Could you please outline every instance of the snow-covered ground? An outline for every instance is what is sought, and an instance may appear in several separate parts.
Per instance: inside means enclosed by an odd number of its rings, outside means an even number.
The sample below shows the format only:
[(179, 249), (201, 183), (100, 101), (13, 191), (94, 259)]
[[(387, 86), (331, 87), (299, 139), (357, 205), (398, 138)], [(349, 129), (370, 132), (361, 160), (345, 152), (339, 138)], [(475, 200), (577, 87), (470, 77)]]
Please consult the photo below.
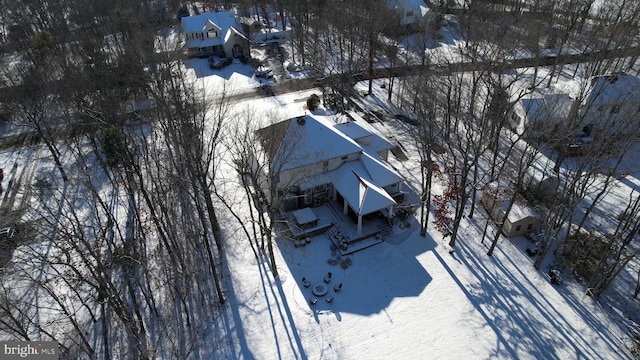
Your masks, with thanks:
[[(431, 226), (426, 237), (421, 237), (414, 219), (411, 227), (399, 228), (381, 244), (338, 259), (325, 235), (315, 237), (306, 247), (295, 247), (289, 240), (279, 239), (277, 243), (278, 278), (273, 278), (266, 258), (256, 259), (245, 241), (227, 241), (224, 266), (228, 279), (226, 288), (228, 301), (217, 315), (212, 315), (210, 331), (212, 358), (303, 359), (411, 359), (418, 358), (439, 359), (536, 358), (563, 359), (632, 358), (627, 349), (625, 330), (599, 304), (585, 294), (585, 288), (568, 277), (562, 286), (551, 285), (546, 275), (547, 267), (535, 271), (524, 249), (531, 244), (522, 238), (500, 240), (493, 257), (486, 256), (487, 246), (479, 241), (486, 214), (480, 209), (474, 219), (465, 219), (459, 233), (456, 251), (451, 254), (445, 240)], [(207, 95), (214, 97), (224, 89), (232, 93), (260, 85), (250, 66), (238, 62), (218, 71), (210, 70), (204, 58), (186, 61), (185, 67), (201, 84)], [(276, 117), (282, 120), (305, 113), (305, 99), (318, 89), (250, 100), (234, 104), (237, 113), (250, 110), (266, 123)], [(25, 150), (17, 154), (11, 151), (0, 152), (0, 167), (5, 169), (5, 184), (13, 173), (32, 172), (37, 164), (31, 157), (38, 153)], [(410, 146), (406, 146), (409, 160), (402, 162), (392, 158), (390, 163), (404, 175), (410, 188), (420, 188), (417, 182), (420, 165)], [(328, 293), (313, 306), (308, 300), (315, 296), (301, 283), (304, 276), (314, 284), (322, 284), (327, 271), (333, 274)], [(405, 126), (392, 120), (383, 125), (375, 124), (387, 136), (397, 139), (407, 135)], [(230, 240), (237, 236), (237, 221), (229, 214), (220, 214)], [(370, 99), (385, 107), (386, 92), (377, 82)], [(638, 174), (626, 178), (628, 189), (638, 185)], [(444, 42), (453, 48), (456, 44), (455, 38), (446, 36)], [(220, 173), (237, 178), (233, 169), (221, 169)], [(331, 285), (343, 283), (341, 291), (334, 291)], [(556, 86), (571, 86), (561, 78)], [(335, 297), (331, 303), (324, 300), (329, 296)], [(343, 268), (339, 262), (348, 259)]]
[[(265, 258), (256, 261), (247, 246), (240, 245), (227, 252), (230, 301), (211, 335), (214, 341), (227, 343), (215, 352), (224, 358), (360, 358), (375, 359), (398, 358), (632, 358), (627, 349), (625, 331), (591, 298), (584, 295), (585, 288), (569, 279), (560, 288), (550, 284), (546, 275), (547, 267), (538, 271), (533, 268), (532, 260), (524, 251), (529, 244), (526, 239), (501, 240), (492, 258), (486, 255), (487, 245), (479, 242), (486, 214), (481, 211), (474, 219), (463, 222), (455, 254), (450, 254), (440, 234), (431, 228), (427, 237), (420, 237), (417, 224), (406, 229), (394, 228), (394, 234), (383, 243), (339, 259), (331, 250), (329, 241), (324, 235), (313, 238), (310, 245), (299, 248), (285, 238), (278, 241), (278, 277), (274, 279)], [(252, 108), (258, 113), (271, 114), (276, 110), (282, 120), (305, 112), (303, 104), (312, 91), (249, 101), (235, 105), (239, 109)], [(333, 272), (332, 284), (343, 283), (343, 289), (336, 293), (329, 285), (329, 294), (319, 298), (301, 284), (304, 276), (314, 284), (320, 283), (327, 272)], [(417, 156), (409, 151), (409, 161), (402, 162), (392, 159), (392, 165), (405, 175), (410, 187), (417, 188)], [(405, 129), (402, 124), (391, 121), (384, 125), (376, 124), (395, 138), (402, 138)], [(385, 91), (377, 83), (372, 99), (386, 99)], [(330, 263), (349, 258), (352, 264), (345, 268)], [(314, 306), (308, 302), (310, 298), (320, 299)], [(335, 298), (330, 304), (324, 300), (330, 295)], [(235, 222), (230, 216), (227, 225)]]

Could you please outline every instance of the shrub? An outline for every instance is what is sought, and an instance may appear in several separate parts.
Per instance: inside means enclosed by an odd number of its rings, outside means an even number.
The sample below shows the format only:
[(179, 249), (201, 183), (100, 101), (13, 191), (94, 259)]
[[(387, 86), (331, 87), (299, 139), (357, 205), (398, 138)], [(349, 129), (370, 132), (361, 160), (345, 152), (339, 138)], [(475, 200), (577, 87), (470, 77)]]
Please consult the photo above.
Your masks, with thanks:
[(127, 153), (126, 140), (126, 136), (121, 130), (114, 128), (108, 128), (102, 131), (101, 142), (102, 151), (106, 158), (107, 164), (112, 167), (117, 167), (121, 165)]
[(320, 99), (317, 94), (312, 94), (307, 100), (306, 102), (307, 106), (308, 109), (312, 111), (317, 110), (320, 104)]

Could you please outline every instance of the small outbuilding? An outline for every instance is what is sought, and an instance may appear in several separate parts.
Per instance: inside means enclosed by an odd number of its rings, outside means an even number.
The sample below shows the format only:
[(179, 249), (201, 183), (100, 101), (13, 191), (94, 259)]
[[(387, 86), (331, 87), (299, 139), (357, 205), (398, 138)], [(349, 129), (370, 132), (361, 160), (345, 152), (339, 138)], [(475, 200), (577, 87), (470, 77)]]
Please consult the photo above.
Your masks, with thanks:
[[(534, 231), (538, 229), (540, 225), (540, 219), (536, 211), (527, 204), (526, 200), (517, 195), (511, 206), (511, 200), (513, 197), (513, 189), (508, 183), (500, 181), (496, 181), (488, 184), (483, 192), (480, 202), (489, 213), (492, 219), (498, 223), (504, 221), (502, 228), (503, 234), (507, 237), (521, 236)], [(504, 216), (509, 209), (506, 220)]]

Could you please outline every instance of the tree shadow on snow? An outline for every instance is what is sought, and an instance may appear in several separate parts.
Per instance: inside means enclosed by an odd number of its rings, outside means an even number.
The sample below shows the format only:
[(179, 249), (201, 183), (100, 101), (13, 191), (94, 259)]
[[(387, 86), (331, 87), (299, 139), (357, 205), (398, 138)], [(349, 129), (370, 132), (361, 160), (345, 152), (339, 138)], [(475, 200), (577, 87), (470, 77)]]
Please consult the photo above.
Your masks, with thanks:
[[(414, 297), (422, 293), (432, 279), (416, 258), (420, 254), (435, 249), (435, 243), (430, 237), (422, 238), (413, 231), (407, 229), (407, 238), (399, 241), (389, 240), (349, 255), (342, 256), (331, 247), (331, 242), (323, 235), (317, 237), (309, 244), (302, 248), (296, 248), (286, 243), (280, 243), (279, 246), (295, 282), (292, 286), (294, 302), (301, 310), (309, 312), (320, 322), (320, 316), (330, 314), (340, 321), (343, 313), (357, 314), (365, 316), (383, 312), (396, 297)], [(319, 295), (313, 291), (316, 286), (324, 287), (326, 294)], [(330, 272), (332, 276), (324, 282)], [(309, 286), (305, 286), (303, 279), (307, 281)], [(414, 222), (412, 229), (417, 227)], [(312, 303), (314, 299), (318, 302)]]
[[(498, 247), (495, 252), (493, 259), (485, 262), (478, 260), (479, 256), (486, 256), (484, 251), (476, 252), (462, 241), (456, 246), (458, 258), (477, 280), (465, 286), (444, 259), (436, 251), (435, 254), (498, 338), (498, 343), (493, 356), (500, 358), (517, 358), (525, 354), (534, 358), (564, 358), (568, 357), (583, 358), (599, 358), (601, 349), (593, 344), (595, 339), (582, 334), (581, 329), (576, 329), (567, 316), (572, 315), (559, 312), (556, 305), (566, 307), (565, 301), (588, 324), (599, 331), (598, 338), (606, 344), (612, 352), (616, 352), (615, 337), (608, 329), (603, 329), (600, 321), (581, 304), (561, 290), (552, 289), (545, 276), (531, 277), (521, 270), (522, 264), (517, 264)], [(563, 296), (555, 296), (558, 291)]]

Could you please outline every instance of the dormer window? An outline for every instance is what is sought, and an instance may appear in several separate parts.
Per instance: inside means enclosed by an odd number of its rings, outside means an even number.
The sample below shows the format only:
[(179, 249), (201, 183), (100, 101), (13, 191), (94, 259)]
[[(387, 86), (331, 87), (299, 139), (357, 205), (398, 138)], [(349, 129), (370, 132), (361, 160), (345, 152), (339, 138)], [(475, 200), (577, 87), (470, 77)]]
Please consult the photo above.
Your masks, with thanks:
[(212, 29), (207, 32), (207, 37), (210, 38), (217, 38), (218, 36), (218, 34), (216, 30)]

